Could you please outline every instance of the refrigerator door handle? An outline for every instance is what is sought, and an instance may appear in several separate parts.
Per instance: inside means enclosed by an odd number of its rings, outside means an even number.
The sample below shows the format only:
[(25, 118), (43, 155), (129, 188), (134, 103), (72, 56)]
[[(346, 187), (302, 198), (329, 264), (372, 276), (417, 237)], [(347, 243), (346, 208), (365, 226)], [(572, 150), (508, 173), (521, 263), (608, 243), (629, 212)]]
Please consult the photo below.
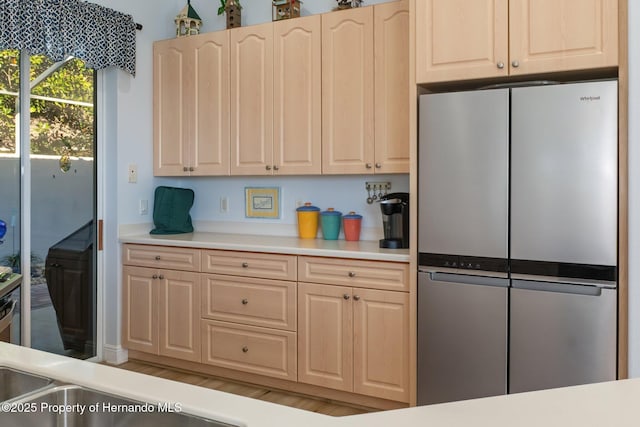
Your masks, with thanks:
[(508, 279), (484, 276), (470, 275), (456, 274), (433, 271), (429, 271), (428, 273), (431, 280), (441, 282), (447, 282), (459, 284), (473, 285), (486, 286), (501, 287), (505, 288), (509, 287), (509, 283)]
[(600, 297), (603, 289), (610, 289), (611, 287), (603, 284), (583, 283), (549, 282), (545, 281), (518, 280), (512, 280), (512, 287), (515, 289), (519, 289), (570, 294)]

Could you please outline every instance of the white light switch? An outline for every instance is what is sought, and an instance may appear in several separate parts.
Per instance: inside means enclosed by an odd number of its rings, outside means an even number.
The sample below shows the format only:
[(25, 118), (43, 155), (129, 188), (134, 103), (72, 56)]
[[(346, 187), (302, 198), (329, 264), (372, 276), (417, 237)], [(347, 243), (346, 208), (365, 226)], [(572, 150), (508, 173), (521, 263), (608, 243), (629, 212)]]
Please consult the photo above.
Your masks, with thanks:
[(128, 182), (131, 183), (137, 183), (137, 165), (135, 164), (130, 164), (128, 168)]

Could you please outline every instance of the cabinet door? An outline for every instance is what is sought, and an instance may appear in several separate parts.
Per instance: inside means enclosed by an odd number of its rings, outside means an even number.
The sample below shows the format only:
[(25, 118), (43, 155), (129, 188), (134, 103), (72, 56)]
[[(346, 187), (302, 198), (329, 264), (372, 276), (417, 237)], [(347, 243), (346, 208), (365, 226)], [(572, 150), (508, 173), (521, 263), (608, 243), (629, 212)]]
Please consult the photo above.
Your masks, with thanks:
[(154, 176), (172, 176), (189, 174), (183, 169), (188, 167), (188, 139), (189, 125), (187, 121), (191, 107), (185, 94), (187, 85), (191, 82), (191, 77), (186, 74), (186, 65), (190, 60), (189, 48), (185, 38), (156, 42), (154, 46), (154, 76), (153, 80), (154, 92), (153, 112), (154, 120)]
[(375, 103), (375, 173), (409, 173), (409, 50), (405, 47), (409, 45), (409, 6), (407, 0), (392, 2), (375, 6), (374, 11)]
[(189, 73), (193, 78), (189, 77), (188, 94), (188, 99), (194, 103), (194, 113), (189, 117), (190, 129), (190, 159), (189, 163), (190, 175), (229, 175), (229, 31), (218, 31), (188, 38), (194, 61), (189, 66)]
[(351, 288), (336, 286), (298, 283), (298, 381), (302, 382), (341, 390), (352, 391), (353, 385), (353, 344), (352, 323)]
[(418, 0), (416, 4), (416, 75), (417, 83), (425, 83), (455, 80), (466, 80), (480, 78), (506, 76), (508, 72), (508, 0)]
[(158, 355), (158, 302), (157, 281), (153, 277), (156, 271), (148, 268), (123, 266), (123, 321), (122, 342), (124, 347)]
[(369, 173), (373, 171), (374, 156), (373, 69), (374, 65), (373, 50), (373, 8), (365, 7), (330, 13), (322, 15), (322, 167), (324, 174)]
[(257, 175), (272, 174), (273, 160), (272, 152), (273, 106), (273, 25), (267, 24), (237, 28), (230, 30), (231, 71), (230, 75), (231, 87), (231, 132), (231, 175)]
[(199, 362), (201, 358), (200, 313), (200, 277), (198, 273), (183, 272), (168, 270), (159, 270), (156, 284), (159, 289), (158, 305), (159, 311), (159, 354), (175, 358)]
[(307, 17), (280, 21), (274, 24), (274, 125), (273, 155), (274, 169), (276, 174), (321, 174), (321, 19), (319, 15)]
[(354, 354), (354, 392), (387, 399), (409, 402), (409, 297), (407, 293), (353, 288)]
[(618, 32), (617, 25), (618, 15), (617, 8), (618, 0), (509, 0), (510, 30), (509, 38), (511, 65), (510, 73), (515, 75), (522, 74), (586, 69), (618, 66)]

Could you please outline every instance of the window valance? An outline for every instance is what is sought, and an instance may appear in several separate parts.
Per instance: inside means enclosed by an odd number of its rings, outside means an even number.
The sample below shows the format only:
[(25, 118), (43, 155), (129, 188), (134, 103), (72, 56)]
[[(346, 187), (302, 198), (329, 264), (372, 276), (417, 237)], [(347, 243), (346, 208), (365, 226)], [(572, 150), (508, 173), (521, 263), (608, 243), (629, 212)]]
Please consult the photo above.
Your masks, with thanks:
[(84, 61), (87, 67), (98, 69), (115, 66), (135, 75), (136, 50), (136, 25), (131, 15), (124, 14), (109, 8), (92, 3), (78, 0), (0, 0), (0, 49), (20, 49), (36, 55), (45, 55), (56, 61), (60, 61), (71, 55)]

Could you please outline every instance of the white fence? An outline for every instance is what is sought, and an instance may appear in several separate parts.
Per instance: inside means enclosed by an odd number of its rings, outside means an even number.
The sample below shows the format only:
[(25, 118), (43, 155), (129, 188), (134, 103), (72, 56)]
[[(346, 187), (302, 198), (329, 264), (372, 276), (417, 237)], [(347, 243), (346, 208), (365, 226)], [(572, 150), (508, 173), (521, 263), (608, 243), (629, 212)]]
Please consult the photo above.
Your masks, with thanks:
[[(44, 261), (50, 247), (93, 218), (94, 182), (93, 159), (83, 158), (72, 158), (71, 169), (66, 173), (61, 172), (58, 157), (50, 156), (33, 156), (31, 163), (31, 183), (32, 191), (31, 206), (31, 238), (32, 253)], [(0, 218), (7, 223), (7, 233), (3, 239), (4, 243), (0, 247), (0, 260), (15, 253), (20, 248), (20, 170), (18, 157), (0, 155)]]

